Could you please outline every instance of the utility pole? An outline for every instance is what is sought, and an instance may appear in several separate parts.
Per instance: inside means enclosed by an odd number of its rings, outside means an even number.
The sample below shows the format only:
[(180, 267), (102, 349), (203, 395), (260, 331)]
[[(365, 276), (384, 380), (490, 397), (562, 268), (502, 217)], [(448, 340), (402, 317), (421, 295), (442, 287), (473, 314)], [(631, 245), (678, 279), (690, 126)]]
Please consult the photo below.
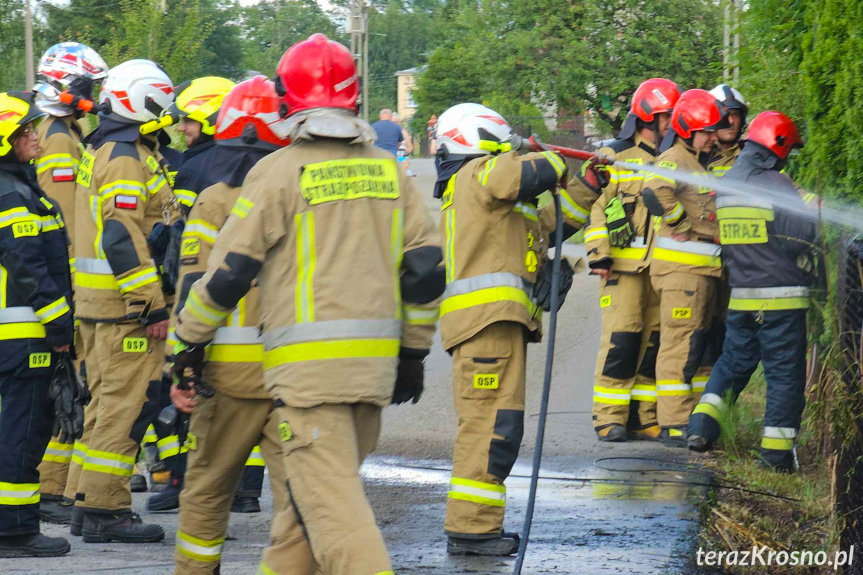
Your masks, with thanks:
[(739, 34), (740, 12), (740, 0), (724, 0), (723, 52), (723, 80), (726, 84), (733, 78), (733, 83), (737, 86), (739, 79), (739, 49), (740, 41)]
[(351, 37), (351, 44), (350, 49), (355, 65), (357, 75), (363, 90), (361, 102), (362, 116), (364, 120), (368, 120), (368, 50), (367, 17), (364, 0), (350, 0), (350, 13), (348, 19), (348, 31)]
[(29, 90), (35, 83), (34, 57), (33, 52), (33, 43), (32, 20), (30, 6), (30, 0), (24, 0), (25, 31), (25, 69), (26, 85)]

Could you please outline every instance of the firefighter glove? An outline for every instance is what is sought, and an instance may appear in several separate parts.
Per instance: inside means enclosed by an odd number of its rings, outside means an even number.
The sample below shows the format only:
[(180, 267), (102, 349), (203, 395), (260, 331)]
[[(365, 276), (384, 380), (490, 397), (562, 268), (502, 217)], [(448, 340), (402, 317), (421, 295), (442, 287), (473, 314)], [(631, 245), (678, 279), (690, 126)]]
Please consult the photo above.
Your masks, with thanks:
[(392, 400), (392, 404), (400, 404), (409, 401), (414, 404), (418, 402), (424, 390), (424, 359), (428, 352), (427, 350), (417, 350), (402, 348), (400, 351), (394, 392)]
[(86, 386), (77, 375), (69, 353), (53, 354), (57, 361), (48, 390), (48, 399), (53, 402), (55, 412), (54, 435), (59, 436), (61, 443), (70, 443), (82, 437), (84, 425), (84, 408), (90, 401), (90, 393)]
[(173, 384), (184, 390), (188, 390), (200, 383), (205, 355), (205, 345), (190, 346), (181, 341), (175, 344), (169, 367)]
[(603, 188), (608, 185), (610, 178), (606, 167), (602, 165), (597, 165), (591, 160), (586, 160), (582, 165), (578, 176), (582, 183), (595, 193), (600, 194)]
[[(543, 265), (537, 276), (533, 291), (533, 298), (537, 305), (545, 311), (551, 311), (551, 301), (553, 273), (553, 260), (547, 260)], [(564, 303), (566, 296), (572, 285), (574, 272), (569, 262), (565, 258), (561, 260), (557, 289), (559, 297), (558, 300), (558, 311)]]
[(613, 197), (609, 202), (605, 209), (605, 213), (610, 245), (614, 247), (623, 248), (628, 247), (635, 235), (633, 227), (626, 214), (623, 204), (619, 198)]

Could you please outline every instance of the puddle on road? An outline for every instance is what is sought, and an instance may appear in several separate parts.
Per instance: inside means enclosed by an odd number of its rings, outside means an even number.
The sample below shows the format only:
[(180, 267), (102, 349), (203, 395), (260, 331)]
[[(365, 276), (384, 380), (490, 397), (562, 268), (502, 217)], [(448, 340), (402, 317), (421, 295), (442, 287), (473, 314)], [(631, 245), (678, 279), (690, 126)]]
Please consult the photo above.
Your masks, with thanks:
[[(545, 469), (541, 475), (549, 478), (540, 482), (529, 551), (524, 568), (524, 574), (574, 574), (681, 575), (690, 573), (698, 524), (694, 503), (705, 496), (705, 489), (686, 482), (704, 483), (706, 478), (679, 464), (669, 470), (666, 462), (632, 461), (629, 465), (620, 457), (613, 470), (556, 463), (557, 470)], [(384, 518), (384, 532), (398, 573), (433, 575), (473, 573), (486, 575), (512, 573), (513, 558), (451, 558), (446, 555), (443, 521), (450, 472), (448, 462), (437, 460), (406, 460), (394, 457), (373, 457), (362, 469), (377, 515)], [(518, 464), (507, 484), (507, 531), (521, 531), (529, 488), (529, 468)]]

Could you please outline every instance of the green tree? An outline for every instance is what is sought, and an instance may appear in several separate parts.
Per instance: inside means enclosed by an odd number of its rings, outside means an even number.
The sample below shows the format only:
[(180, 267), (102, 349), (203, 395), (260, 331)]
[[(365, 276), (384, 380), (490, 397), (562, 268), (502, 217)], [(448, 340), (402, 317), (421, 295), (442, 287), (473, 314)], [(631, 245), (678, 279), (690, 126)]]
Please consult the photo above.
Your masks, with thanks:
[(5, 16), (0, 22), (0, 68), (3, 72), (0, 76), (0, 91), (24, 88), (25, 80), (24, 53), (24, 21), (22, 12), (23, 4), (18, 0), (0, 0), (0, 9)]

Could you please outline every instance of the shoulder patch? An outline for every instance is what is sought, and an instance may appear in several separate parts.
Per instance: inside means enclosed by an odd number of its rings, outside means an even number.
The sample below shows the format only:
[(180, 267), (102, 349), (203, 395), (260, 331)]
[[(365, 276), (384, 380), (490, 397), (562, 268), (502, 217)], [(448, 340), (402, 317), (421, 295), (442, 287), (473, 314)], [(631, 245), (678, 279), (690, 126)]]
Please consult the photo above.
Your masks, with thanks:
[(617, 139), (607, 146), (616, 153), (620, 153), (631, 148), (635, 147), (635, 143), (631, 140)]
[(123, 157), (129, 157), (137, 160), (141, 160), (136, 146), (132, 143), (124, 142), (115, 142), (110, 155), (109, 161)]
[(673, 170), (676, 170), (677, 166), (678, 165), (674, 162), (666, 160), (662, 160), (655, 165), (660, 168), (665, 168)]
[(46, 135), (46, 139), (56, 134), (60, 134), (71, 135), (69, 128), (63, 120), (58, 118), (52, 121), (47, 130)]

